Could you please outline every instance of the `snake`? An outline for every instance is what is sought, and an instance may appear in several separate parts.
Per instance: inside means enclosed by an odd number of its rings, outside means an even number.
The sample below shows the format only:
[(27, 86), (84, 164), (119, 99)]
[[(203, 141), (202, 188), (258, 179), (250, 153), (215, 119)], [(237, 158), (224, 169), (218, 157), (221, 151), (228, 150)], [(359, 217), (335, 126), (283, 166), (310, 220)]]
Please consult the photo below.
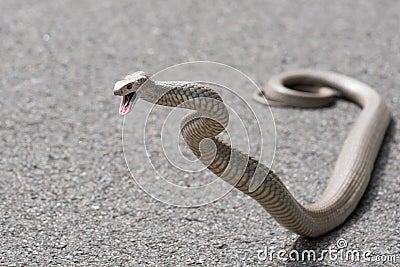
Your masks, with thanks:
[[(187, 145), (194, 154), (211, 172), (258, 202), (280, 225), (304, 237), (315, 237), (323, 235), (343, 224), (356, 208), (367, 188), (386, 131), (391, 119), (390, 111), (382, 96), (365, 83), (339, 73), (306, 69), (282, 73), (272, 77), (263, 89), (253, 95), (255, 100), (264, 104), (271, 103), (275, 105), (299, 108), (316, 108), (331, 105), (336, 98), (343, 98), (353, 102), (361, 108), (361, 112), (354, 123), (343, 144), (333, 171), (322, 194), (312, 203), (303, 204), (298, 201), (274, 172), (255, 158), (232, 146), (218, 135), (226, 128), (229, 121), (229, 113), (220, 95), (208, 85), (192, 81), (155, 81), (143, 71), (136, 72), (115, 83), (113, 94), (122, 97), (119, 112), (122, 116), (128, 114), (139, 98), (156, 105), (181, 108), (192, 110), (182, 119), (180, 131)], [(251, 188), (252, 179), (261, 181), (256, 188)]]

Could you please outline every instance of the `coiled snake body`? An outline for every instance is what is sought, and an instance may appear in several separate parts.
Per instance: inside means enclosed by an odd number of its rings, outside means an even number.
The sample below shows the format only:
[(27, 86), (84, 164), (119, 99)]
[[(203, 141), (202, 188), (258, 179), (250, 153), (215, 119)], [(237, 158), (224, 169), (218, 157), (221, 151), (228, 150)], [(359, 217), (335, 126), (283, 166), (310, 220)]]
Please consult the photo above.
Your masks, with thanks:
[[(328, 232), (343, 223), (356, 207), (366, 188), (386, 130), (390, 120), (390, 113), (385, 103), (379, 95), (367, 85), (346, 76), (330, 72), (310, 71), (287, 72), (270, 80), (265, 93), (277, 103), (302, 107), (316, 107), (329, 104), (338, 92), (344, 97), (362, 106), (362, 111), (345, 141), (333, 172), (325, 190), (319, 199), (314, 204), (302, 205), (296, 200), (277, 176), (268, 168), (254, 158), (232, 147), (217, 135), (225, 129), (229, 119), (228, 112), (217, 92), (201, 84), (193, 82), (171, 82), (153, 81), (143, 72), (136, 72), (115, 83), (114, 94), (122, 97), (120, 112), (123, 116), (130, 111), (137, 97), (159, 105), (195, 110), (187, 115), (181, 125), (181, 132), (187, 144), (193, 152), (213, 173), (254, 199), (276, 219), (281, 225), (303, 236), (315, 237)], [(320, 88), (313, 91), (298, 91), (285, 87), (294, 84), (317, 84)], [(255, 190), (249, 190), (253, 179), (263, 181)], [(265, 102), (265, 98), (255, 95), (258, 101)]]

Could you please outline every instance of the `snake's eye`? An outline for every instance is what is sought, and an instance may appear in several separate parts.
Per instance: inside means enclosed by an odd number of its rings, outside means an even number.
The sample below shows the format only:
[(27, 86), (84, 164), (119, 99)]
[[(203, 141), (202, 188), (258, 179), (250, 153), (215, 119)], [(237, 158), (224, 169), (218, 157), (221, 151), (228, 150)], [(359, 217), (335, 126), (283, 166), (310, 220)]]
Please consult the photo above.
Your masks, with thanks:
[(127, 87), (127, 89), (132, 89), (132, 84), (128, 84)]

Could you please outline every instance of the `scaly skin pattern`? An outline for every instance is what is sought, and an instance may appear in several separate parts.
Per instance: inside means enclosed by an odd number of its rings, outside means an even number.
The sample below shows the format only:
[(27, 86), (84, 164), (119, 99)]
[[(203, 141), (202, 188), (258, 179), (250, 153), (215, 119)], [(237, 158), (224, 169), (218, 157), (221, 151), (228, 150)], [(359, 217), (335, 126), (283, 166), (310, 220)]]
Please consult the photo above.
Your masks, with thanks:
[[(187, 144), (192, 151), (207, 167), (212, 172), (236, 188), (253, 198), (283, 226), (303, 236), (312, 237), (324, 234), (341, 225), (356, 207), (367, 186), (372, 171), (373, 165), (390, 119), (390, 113), (385, 103), (376, 92), (364, 84), (345, 76), (331, 73), (307, 72), (301, 74), (319, 78), (318, 82), (327, 83), (330, 87), (338, 90), (348, 98), (361, 105), (364, 108), (344, 144), (333, 174), (323, 194), (317, 202), (307, 205), (302, 205), (296, 200), (277, 176), (268, 168), (254, 158), (232, 147), (218, 136), (227, 126), (229, 119), (228, 111), (218, 93), (204, 85), (193, 82), (164, 82), (148, 80), (143, 87), (142, 99), (159, 105), (184, 108), (194, 110), (183, 119), (181, 126), (181, 132)], [(250, 183), (254, 178), (264, 180), (255, 191), (249, 191)], [(286, 101), (285, 96), (278, 96), (280, 101)]]

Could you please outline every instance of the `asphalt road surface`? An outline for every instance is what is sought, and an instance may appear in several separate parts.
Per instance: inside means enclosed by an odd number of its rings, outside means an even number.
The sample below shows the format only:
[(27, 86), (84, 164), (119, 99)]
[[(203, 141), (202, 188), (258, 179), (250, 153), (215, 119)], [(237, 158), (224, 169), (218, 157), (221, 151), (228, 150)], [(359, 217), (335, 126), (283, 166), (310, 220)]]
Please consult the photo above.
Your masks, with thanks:
[[(393, 254), (400, 263), (399, 197), (400, 191), (400, 140), (399, 136), (400, 100), (400, 3), (396, 1), (137, 1), (4, 1), (0, 2), (0, 119), (0, 265), (18, 266), (25, 265), (101, 265), (124, 266), (203, 265), (230, 266), (236, 263), (245, 265), (304, 266), (340, 265), (347, 266), (393, 264)], [(209, 60), (227, 64), (245, 72), (260, 86), (272, 75), (282, 71), (303, 68), (337, 71), (366, 82), (383, 95), (391, 109), (393, 119), (382, 148), (369, 186), (357, 209), (342, 227), (320, 238), (305, 239), (282, 228), (253, 200), (236, 190), (214, 203), (196, 208), (181, 208), (167, 205), (152, 198), (141, 190), (130, 176), (124, 160), (121, 142), (122, 117), (118, 115), (119, 100), (111, 94), (114, 82), (129, 73), (140, 69), (153, 73), (171, 65), (192, 60)], [(360, 110), (356, 105), (339, 100), (334, 106), (317, 110), (273, 109), (277, 132), (277, 148), (273, 168), (297, 198), (306, 203), (317, 199), (333, 169), (340, 147)], [(321, 257), (314, 261), (281, 260), (273, 250), (283, 250), (286, 257), (293, 251), (314, 250)], [(347, 241), (346, 251), (357, 251), (364, 262), (322, 254), (323, 250), (334, 249)], [(143, 178), (153, 173), (144, 168), (141, 173)], [(126, 123), (134, 123), (134, 116), (130, 116)]]

